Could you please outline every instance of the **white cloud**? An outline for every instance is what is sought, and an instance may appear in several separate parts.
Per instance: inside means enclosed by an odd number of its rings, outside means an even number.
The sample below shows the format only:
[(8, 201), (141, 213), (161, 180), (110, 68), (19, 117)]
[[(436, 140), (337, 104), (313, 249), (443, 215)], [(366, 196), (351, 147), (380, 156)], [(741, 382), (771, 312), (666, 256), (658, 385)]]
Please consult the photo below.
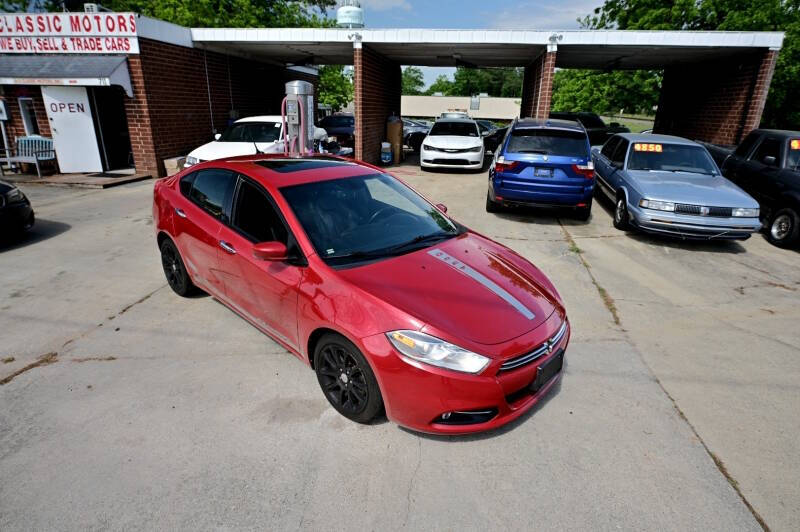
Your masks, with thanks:
[(361, 6), (365, 11), (365, 15), (368, 16), (368, 10), (383, 11), (396, 9), (400, 9), (408, 11), (412, 8), (408, 0), (361, 0)]
[(546, 0), (544, 1), (523, 1), (510, 8), (505, 8), (497, 12), (491, 23), (492, 27), (499, 29), (516, 29), (537, 30), (560, 29), (566, 30), (580, 28), (577, 19), (593, 13), (594, 9), (600, 4), (599, 0), (571, 0), (567, 2), (556, 0)]

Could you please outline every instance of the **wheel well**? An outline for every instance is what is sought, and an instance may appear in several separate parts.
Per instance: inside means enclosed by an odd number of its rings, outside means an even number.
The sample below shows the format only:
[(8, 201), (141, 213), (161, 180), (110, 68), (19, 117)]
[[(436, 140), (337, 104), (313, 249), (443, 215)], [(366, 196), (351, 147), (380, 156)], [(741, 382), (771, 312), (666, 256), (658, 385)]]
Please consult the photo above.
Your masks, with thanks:
[(321, 337), (328, 333), (335, 334), (341, 336), (338, 332), (332, 329), (326, 328), (318, 328), (311, 333), (308, 340), (307, 350), (307, 354), (310, 364), (311, 368), (314, 369), (314, 352), (317, 344)]
[(159, 250), (162, 244), (165, 240), (170, 238), (165, 232), (161, 231), (160, 231), (157, 236), (157, 244), (159, 248)]

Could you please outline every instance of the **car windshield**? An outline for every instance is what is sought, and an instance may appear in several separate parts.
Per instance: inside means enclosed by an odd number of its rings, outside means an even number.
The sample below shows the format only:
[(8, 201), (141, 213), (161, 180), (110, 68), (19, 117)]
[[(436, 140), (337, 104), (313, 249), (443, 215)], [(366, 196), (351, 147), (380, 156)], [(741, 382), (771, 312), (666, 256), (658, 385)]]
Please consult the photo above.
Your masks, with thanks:
[(786, 163), (786, 168), (792, 170), (796, 171), (800, 171), (800, 139), (794, 139), (790, 141), (790, 148), (788, 152)]
[(546, 129), (527, 129), (523, 128), (513, 130), (508, 143), (506, 151), (510, 153), (530, 153), (585, 158), (589, 156), (588, 140), (585, 133), (577, 131)]
[[(715, 164), (704, 148), (698, 146), (671, 144), (634, 143), (631, 149), (628, 164), (628, 170), (668, 171), (677, 172), (684, 172), (713, 175), (718, 173)], [(637, 150), (637, 146), (644, 147)]]
[(607, 126), (597, 115), (589, 114), (580, 114), (577, 118), (585, 128), (603, 128)]
[(256, 122), (236, 123), (229, 127), (220, 137), (219, 142), (272, 142), (280, 138), (282, 126), (281, 122), (273, 122)]
[(282, 188), (281, 192), (297, 217), (319, 256), (331, 266), (346, 266), (380, 259), (410, 252), (457, 235), (462, 231), (438, 210), (406, 186), (391, 176), (382, 173), (363, 176), (316, 182)]
[(354, 117), (348, 116), (330, 116), (323, 119), (321, 123), (321, 127), (350, 127), (354, 126)]
[(429, 135), (434, 136), (454, 136), (477, 137), (479, 136), (478, 129), (474, 123), (466, 122), (437, 122), (432, 127)]

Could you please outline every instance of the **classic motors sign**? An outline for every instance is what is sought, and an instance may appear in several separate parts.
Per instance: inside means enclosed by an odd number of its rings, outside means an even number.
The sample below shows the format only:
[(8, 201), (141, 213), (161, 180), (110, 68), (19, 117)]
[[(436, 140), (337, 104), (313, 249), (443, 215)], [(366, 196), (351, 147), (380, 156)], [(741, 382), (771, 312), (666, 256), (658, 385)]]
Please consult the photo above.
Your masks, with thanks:
[(139, 54), (136, 27), (136, 15), (131, 13), (27, 13), (25, 14), (0, 14), (0, 53), (32, 53), (51, 54), (60, 53), (81, 54)]

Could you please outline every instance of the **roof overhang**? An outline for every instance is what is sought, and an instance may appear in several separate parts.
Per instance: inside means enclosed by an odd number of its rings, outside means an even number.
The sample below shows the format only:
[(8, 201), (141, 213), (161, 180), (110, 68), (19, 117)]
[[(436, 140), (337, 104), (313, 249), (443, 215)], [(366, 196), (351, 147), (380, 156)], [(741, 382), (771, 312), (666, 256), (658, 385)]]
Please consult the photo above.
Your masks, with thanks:
[(129, 97), (133, 97), (131, 81), (125, 56), (114, 56), (64, 55), (52, 56), (30, 55), (0, 55), (0, 85), (56, 85), (79, 86), (121, 86)]
[(399, 64), (425, 66), (527, 66), (551, 46), (557, 48), (557, 66), (564, 68), (624, 69), (661, 69), (666, 66), (724, 58), (758, 49), (780, 50), (784, 37), (783, 32), (727, 32), (584, 30), (557, 31), (393, 29), (312, 29), (308, 28), (240, 29), (215, 29), (196, 28), (191, 30), (192, 40), (197, 47), (283, 64), (353, 64), (353, 46), (366, 45)]

